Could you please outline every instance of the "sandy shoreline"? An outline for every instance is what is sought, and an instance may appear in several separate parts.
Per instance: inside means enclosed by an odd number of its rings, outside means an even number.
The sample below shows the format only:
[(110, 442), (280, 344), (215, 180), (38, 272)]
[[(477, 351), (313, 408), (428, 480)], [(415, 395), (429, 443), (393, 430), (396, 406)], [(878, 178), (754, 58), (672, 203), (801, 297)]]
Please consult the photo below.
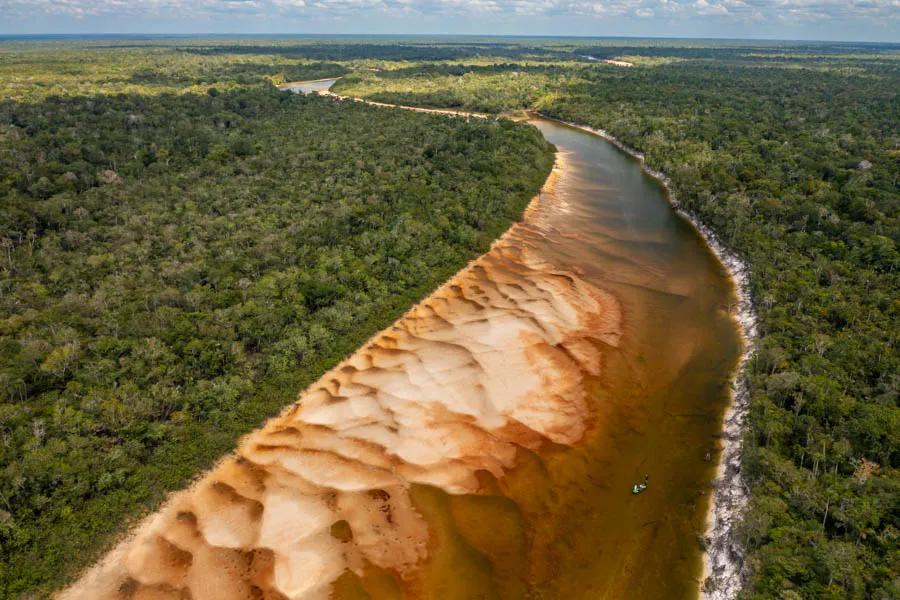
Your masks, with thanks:
[(336, 80), (340, 78), (330, 77), (312, 80), (307, 80), (287, 82), (278, 85), (277, 87), (283, 91), (289, 91), (289, 88), (296, 87), (306, 84), (317, 83), (325, 81)]
[(544, 237), (543, 214), (554, 209), (554, 188), (563, 159), (558, 156), (554, 168), (519, 220), (478, 257), (298, 395), (297, 401), (238, 442), (237, 448), (182, 491), (177, 492), (59, 597), (100, 599), (196, 597), (237, 600), (260, 595), (308, 600), (328, 599), (336, 580), (348, 571), (362, 577), (370, 565), (396, 573), (404, 581), (413, 581), (429, 550), (431, 525), (412, 503), (411, 486), (433, 486), (449, 494), (475, 494), (482, 488), (482, 472), (499, 479), (516, 466), (519, 449), (536, 450), (546, 443), (572, 445), (582, 439), (589, 417), (584, 377), (599, 375), (602, 357), (595, 343), (617, 346), (621, 330), (621, 312), (617, 299), (531, 249), (531, 240)]
[(606, 64), (619, 67), (630, 68), (636, 66), (630, 62), (613, 59), (601, 59), (588, 55), (582, 55), (582, 57), (592, 61), (605, 63)]
[[(498, 117), (491, 114), (448, 109), (433, 108), (394, 104), (375, 101), (357, 97), (340, 95), (327, 89), (313, 91), (319, 95), (327, 96), (340, 101), (349, 101), (356, 102), (378, 107), (403, 109), (415, 112), (448, 115), (469, 118), (490, 119)], [(286, 83), (277, 86), (283, 91), (293, 91), (290, 89), (305, 84), (317, 83), (324, 81), (337, 81), (341, 77)]]
[(752, 354), (757, 336), (757, 322), (749, 286), (749, 269), (737, 255), (730, 251), (715, 233), (679, 204), (672, 189), (670, 179), (663, 173), (647, 166), (644, 154), (626, 145), (606, 131), (536, 113), (541, 117), (602, 137), (641, 162), (643, 170), (661, 182), (673, 207), (693, 225), (725, 268), (733, 282), (738, 299), (733, 315), (739, 327), (743, 342), (743, 350), (736, 368), (732, 386), (731, 401), (724, 417), (723, 432), (723, 445), (715, 479), (713, 499), (709, 506), (705, 536), (704, 570), (701, 582), (701, 597), (711, 600), (730, 600), (736, 597), (744, 582), (743, 568), (743, 551), (737, 540), (736, 521), (747, 504), (747, 492), (741, 474), (742, 438), (750, 400), (744, 368)]
[(372, 106), (387, 108), (393, 108), (407, 110), (415, 112), (437, 114), (470, 118), (486, 119), (497, 118), (496, 116), (484, 113), (470, 112), (447, 109), (442, 109), (401, 105), (380, 102), (349, 96), (343, 96), (327, 90), (318, 92), (321, 95), (331, 97), (340, 101), (350, 101), (362, 103)]

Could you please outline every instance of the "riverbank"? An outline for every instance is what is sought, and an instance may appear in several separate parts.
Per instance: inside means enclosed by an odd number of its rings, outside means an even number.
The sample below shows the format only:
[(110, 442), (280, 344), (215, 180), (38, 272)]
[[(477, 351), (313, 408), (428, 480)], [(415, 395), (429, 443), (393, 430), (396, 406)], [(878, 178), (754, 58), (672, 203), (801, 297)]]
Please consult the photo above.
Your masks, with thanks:
[[(238, 449), (184, 491), (176, 494), (60, 598), (118, 599), (125, 588), (133, 594), (151, 593), (160, 587), (204, 598), (213, 586), (219, 599), (244, 600), (254, 590), (301, 599), (325, 598), (346, 572), (362, 578), (373, 567), (425, 586), (434, 531), (447, 516), (430, 514), (422, 497), (424, 487), (450, 495), (478, 495), (488, 476), (500, 481), (517, 466), (519, 454), (550, 444), (569, 446), (581, 440), (590, 420), (585, 377), (598, 375), (602, 366), (597, 345), (617, 346), (621, 328), (621, 312), (615, 297), (550, 262), (531, 248), (533, 241), (550, 233), (542, 228), (547, 215), (557, 212), (555, 186), (562, 157), (525, 211), (524, 220), (511, 226), (489, 249), (302, 393), (297, 402), (240, 441)], [(459, 584), (484, 586), (486, 582), (464, 581)]]
[(747, 503), (747, 491), (741, 475), (742, 441), (750, 400), (744, 368), (752, 354), (757, 336), (757, 322), (750, 292), (749, 269), (738, 256), (727, 248), (717, 235), (692, 214), (681, 207), (672, 189), (670, 179), (663, 173), (647, 166), (644, 154), (626, 145), (606, 131), (555, 118), (538, 112), (539, 116), (601, 137), (638, 160), (645, 172), (660, 181), (673, 208), (693, 225), (725, 268), (733, 282), (738, 300), (737, 306), (732, 309), (743, 339), (743, 350), (738, 363), (732, 388), (731, 401), (724, 418), (722, 447), (716, 479), (713, 484), (714, 494), (708, 513), (705, 537), (704, 570), (700, 591), (707, 600), (730, 600), (735, 599), (744, 582), (743, 566), (743, 550), (737, 539), (737, 526), (739, 518)]
[(601, 59), (588, 55), (582, 55), (582, 57), (592, 61), (605, 63), (606, 64), (619, 67), (630, 68), (635, 66), (634, 63), (613, 59)]
[(289, 90), (292, 88), (303, 86), (309, 84), (325, 82), (330, 81), (335, 81), (340, 78), (329, 77), (331, 78), (324, 78), (312, 80), (307, 80), (287, 82), (278, 85), (279, 89), (285, 90)]
[[(489, 114), (454, 110), (401, 105), (380, 102), (357, 97), (341, 95), (330, 91), (330, 87), (341, 77), (286, 83), (278, 86), (280, 90), (304, 93), (316, 93), (323, 96), (327, 96), (340, 101), (349, 101), (361, 103), (371, 106), (386, 108), (397, 108), (414, 112), (449, 115), (467, 118), (489, 119), (497, 117)], [(327, 86), (315, 86), (326, 82), (332, 82)]]
[(387, 108), (396, 108), (415, 112), (447, 115), (468, 118), (488, 119), (497, 118), (493, 115), (483, 113), (460, 111), (449, 109), (441, 109), (401, 105), (380, 102), (349, 96), (343, 96), (327, 90), (318, 92), (321, 95), (328, 96), (336, 99), (340, 101), (347, 101), (360, 102), (372, 106)]
[[(713, 499), (709, 504), (704, 542), (704, 570), (701, 582), (701, 593), (709, 600), (729, 600), (735, 598), (743, 583), (743, 551), (738, 541), (736, 528), (740, 515), (747, 503), (746, 489), (741, 477), (742, 438), (749, 405), (749, 398), (744, 368), (752, 353), (757, 334), (755, 313), (750, 294), (748, 268), (737, 255), (730, 251), (717, 235), (692, 214), (680, 206), (672, 188), (670, 179), (663, 173), (648, 166), (642, 153), (626, 145), (606, 131), (554, 118), (537, 112), (538, 116), (603, 138), (639, 161), (644, 171), (661, 182), (669, 202), (678, 213), (691, 223), (724, 267), (734, 285), (738, 304), (730, 309), (743, 338), (743, 350), (737, 365), (731, 391), (731, 400), (724, 417), (722, 432), (723, 443), (713, 488)], [(344, 96), (326, 90), (318, 92), (338, 99), (363, 102), (369, 105), (467, 117), (492, 118), (486, 114), (397, 105)]]

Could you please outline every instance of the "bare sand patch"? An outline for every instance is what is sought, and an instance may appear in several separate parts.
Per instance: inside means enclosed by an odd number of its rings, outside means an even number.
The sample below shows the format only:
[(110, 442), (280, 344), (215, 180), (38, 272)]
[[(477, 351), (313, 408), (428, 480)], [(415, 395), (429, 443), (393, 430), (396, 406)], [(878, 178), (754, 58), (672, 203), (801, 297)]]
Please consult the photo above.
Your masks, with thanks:
[(546, 228), (544, 214), (557, 209), (554, 185), (561, 159), (540, 195), (533, 200), (522, 223), (514, 225), (492, 248), (302, 393), (296, 403), (239, 442), (237, 450), (185, 491), (179, 492), (60, 597), (67, 599), (302, 599), (329, 598), (332, 582), (348, 569), (359, 574), (370, 564), (408, 577), (428, 554), (429, 527), (410, 499), (410, 485), (427, 484), (453, 494), (478, 492), (481, 471), (499, 478), (514, 465), (518, 448), (536, 449), (545, 443), (574, 444), (582, 437), (590, 419), (582, 377), (603, 369), (596, 342), (617, 345), (621, 331), (621, 308), (613, 296), (547, 261), (534, 248), (534, 239), (556, 234)]

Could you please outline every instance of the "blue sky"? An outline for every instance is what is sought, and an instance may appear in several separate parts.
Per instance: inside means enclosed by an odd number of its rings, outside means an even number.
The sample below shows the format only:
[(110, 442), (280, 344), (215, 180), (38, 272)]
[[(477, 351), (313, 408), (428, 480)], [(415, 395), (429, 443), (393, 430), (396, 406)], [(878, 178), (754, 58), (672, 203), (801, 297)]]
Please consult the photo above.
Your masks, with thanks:
[(360, 33), (499, 34), (707, 37), (845, 40), (900, 42), (900, 0), (428, 0), (0, 0), (0, 33)]

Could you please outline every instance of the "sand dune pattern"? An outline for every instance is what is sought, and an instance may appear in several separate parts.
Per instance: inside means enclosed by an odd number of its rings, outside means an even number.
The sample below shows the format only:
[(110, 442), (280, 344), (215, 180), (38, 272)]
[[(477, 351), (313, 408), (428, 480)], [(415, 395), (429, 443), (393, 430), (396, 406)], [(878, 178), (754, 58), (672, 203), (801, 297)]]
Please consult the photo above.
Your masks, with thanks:
[(600, 344), (618, 345), (621, 315), (614, 297), (542, 259), (536, 242), (558, 234), (542, 223), (549, 211), (557, 210), (552, 175), (541, 196), (532, 202), (522, 223), (515, 225), (483, 255), (300, 395), (298, 402), (241, 441), (236, 451), (188, 489), (175, 495), (60, 597), (99, 600), (215, 600), (328, 598), (332, 584), (347, 568), (361, 574), (367, 563), (395, 571), (405, 580), (428, 553), (429, 526), (410, 500), (409, 487), (414, 483), (436, 486), (450, 493), (478, 493), (480, 470), (500, 478), (514, 463), (518, 447), (537, 449), (544, 443), (574, 444), (582, 437), (590, 417), (582, 379), (601, 370)]

